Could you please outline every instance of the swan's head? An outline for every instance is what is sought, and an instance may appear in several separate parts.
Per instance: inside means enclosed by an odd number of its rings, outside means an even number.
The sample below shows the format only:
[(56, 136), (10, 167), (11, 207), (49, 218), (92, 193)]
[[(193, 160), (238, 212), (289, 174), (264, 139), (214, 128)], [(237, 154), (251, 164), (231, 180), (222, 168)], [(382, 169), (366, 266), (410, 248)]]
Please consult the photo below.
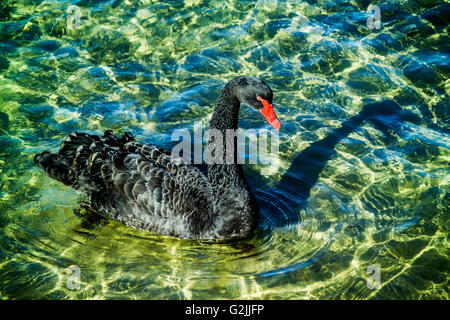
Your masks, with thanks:
[(273, 93), (270, 87), (263, 81), (259, 79), (252, 77), (246, 76), (242, 76), (235, 79), (237, 85), (236, 88), (236, 95), (239, 101), (243, 104), (247, 105), (252, 108), (260, 112), (264, 116), (271, 126), (276, 129), (280, 129), (281, 125), (280, 121), (276, 117), (272, 104), (273, 97)]

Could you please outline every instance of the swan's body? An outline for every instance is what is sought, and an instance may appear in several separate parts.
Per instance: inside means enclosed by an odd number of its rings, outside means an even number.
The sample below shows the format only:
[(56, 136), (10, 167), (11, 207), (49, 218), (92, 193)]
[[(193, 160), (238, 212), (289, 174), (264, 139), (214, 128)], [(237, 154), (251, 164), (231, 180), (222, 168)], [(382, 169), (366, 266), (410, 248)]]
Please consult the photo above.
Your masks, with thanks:
[[(35, 162), (51, 177), (82, 192), (90, 197), (92, 207), (99, 212), (126, 225), (154, 233), (193, 239), (227, 239), (247, 236), (256, 228), (259, 215), (259, 211), (256, 201), (247, 184), (240, 164), (210, 164), (206, 175), (193, 165), (183, 164), (173, 161), (170, 153), (153, 145), (137, 142), (128, 132), (119, 138), (107, 130), (103, 136), (92, 135), (74, 132), (63, 142), (58, 153), (43, 152), (35, 157)], [(260, 111), (265, 103), (272, 101), (272, 90), (260, 80), (250, 77), (241, 76), (234, 79), (227, 84), (219, 97), (211, 122), (211, 127), (224, 133), (228, 129), (237, 129), (238, 113), (241, 101)]]

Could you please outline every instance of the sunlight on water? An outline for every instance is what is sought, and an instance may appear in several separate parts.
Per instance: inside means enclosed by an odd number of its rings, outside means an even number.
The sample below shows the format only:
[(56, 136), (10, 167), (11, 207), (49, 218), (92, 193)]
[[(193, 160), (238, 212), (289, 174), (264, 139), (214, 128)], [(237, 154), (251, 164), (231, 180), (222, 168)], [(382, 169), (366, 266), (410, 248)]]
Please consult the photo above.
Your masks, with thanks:
[[(326, 299), (448, 299), (449, 263), (448, 229), (450, 140), (449, 112), (450, 108), (448, 3), (444, 1), (386, 1), (381, 6), (381, 29), (367, 28), (369, 1), (149, 1), (22, 1), (6, 1), (0, 8), (0, 297), (16, 299)], [(248, 240), (229, 243), (203, 243), (153, 235), (110, 221), (97, 225), (85, 224), (72, 212), (85, 198), (43, 174), (33, 163), (33, 155), (47, 149), (56, 150), (63, 138), (73, 130), (100, 133), (109, 128), (120, 134), (130, 130), (138, 139), (170, 148), (173, 130), (191, 128), (196, 120), (208, 123), (218, 94), (227, 81), (242, 73), (262, 78), (273, 88), (275, 110), (283, 125), (280, 134), (280, 165), (277, 174), (261, 177), (259, 165), (246, 165), (246, 174), (262, 210), (258, 231)], [(270, 128), (263, 118), (242, 106), (239, 125), (244, 128)], [(80, 267), (80, 289), (68, 289), (71, 265)], [(402, 110), (369, 108), (364, 106), (384, 100), (396, 101)], [(80, 23), (69, 29), (68, 6), (75, 5), (80, 9)], [(380, 268), (380, 286), (370, 290), (368, 267)]]

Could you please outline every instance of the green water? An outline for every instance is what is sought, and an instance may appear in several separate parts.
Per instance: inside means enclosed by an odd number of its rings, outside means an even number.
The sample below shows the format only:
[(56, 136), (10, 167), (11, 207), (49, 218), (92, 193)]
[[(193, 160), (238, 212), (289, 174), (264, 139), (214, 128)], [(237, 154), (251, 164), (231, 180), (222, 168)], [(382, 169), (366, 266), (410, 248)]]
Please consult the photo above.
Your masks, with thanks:
[[(369, 1), (121, 1), (60, 1), (6, 0), (0, 4), (0, 293), (2, 299), (449, 299), (449, 248), (450, 74), (449, 4), (445, 1), (382, 1), (380, 30), (367, 28)], [(261, 177), (258, 164), (246, 166), (246, 175), (262, 209), (259, 227), (252, 238), (228, 244), (209, 244), (153, 235), (112, 222), (91, 226), (84, 224), (72, 211), (84, 197), (46, 176), (32, 161), (34, 155), (46, 149), (57, 150), (62, 139), (73, 130), (100, 133), (108, 128), (120, 133), (131, 130), (137, 139), (168, 147), (174, 129), (192, 128), (194, 121), (209, 121), (218, 94), (226, 82), (241, 73), (264, 79), (273, 88), (275, 109), (283, 125), (280, 134), (280, 168), (277, 174)], [(346, 121), (362, 114), (365, 105), (382, 100), (396, 101), (403, 111), (394, 115), (376, 114), (344, 131)], [(244, 128), (269, 128), (262, 117), (242, 106), (240, 126)], [(79, 25), (69, 30), (67, 9), (72, 4), (81, 9)], [(80, 288), (68, 289), (70, 265), (80, 267)], [(308, 151), (323, 145), (328, 156), (316, 166)], [(380, 268), (379, 287), (368, 288), (369, 266)], [(332, 145), (325, 143), (330, 135), (339, 137)]]

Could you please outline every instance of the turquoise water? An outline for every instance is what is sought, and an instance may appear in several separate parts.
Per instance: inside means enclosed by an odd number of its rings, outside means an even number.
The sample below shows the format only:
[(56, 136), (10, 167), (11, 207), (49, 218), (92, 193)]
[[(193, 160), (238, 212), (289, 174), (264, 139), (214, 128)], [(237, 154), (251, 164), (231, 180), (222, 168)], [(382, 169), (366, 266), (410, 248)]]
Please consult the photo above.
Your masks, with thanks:
[[(380, 29), (367, 28), (369, 1), (121, 1), (60, 1), (6, 0), (0, 4), (0, 295), (1, 299), (427, 299), (449, 299), (449, 233), (450, 87), (449, 4), (445, 1), (385, 1), (379, 5), (381, 17)], [(73, 130), (100, 133), (109, 128), (120, 134), (130, 130), (138, 139), (170, 148), (172, 131), (192, 127), (195, 121), (209, 121), (217, 96), (226, 82), (241, 74), (262, 78), (273, 88), (276, 113), (283, 125), (280, 131), (280, 167), (276, 175), (260, 176), (260, 165), (246, 165), (245, 172), (262, 210), (259, 228), (250, 239), (224, 244), (209, 244), (149, 234), (109, 221), (94, 225), (83, 223), (73, 212), (85, 198), (47, 176), (32, 163), (33, 155), (46, 149), (57, 150), (62, 139)], [(244, 106), (240, 114), (242, 128), (269, 128), (264, 119)], [(81, 278), (79, 288), (68, 288), (70, 265), (78, 266)], [(368, 285), (375, 274), (366, 270), (371, 267), (379, 270), (379, 283), (374, 287)], [(79, 7), (80, 19), (66, 13), (71, 4)]]

